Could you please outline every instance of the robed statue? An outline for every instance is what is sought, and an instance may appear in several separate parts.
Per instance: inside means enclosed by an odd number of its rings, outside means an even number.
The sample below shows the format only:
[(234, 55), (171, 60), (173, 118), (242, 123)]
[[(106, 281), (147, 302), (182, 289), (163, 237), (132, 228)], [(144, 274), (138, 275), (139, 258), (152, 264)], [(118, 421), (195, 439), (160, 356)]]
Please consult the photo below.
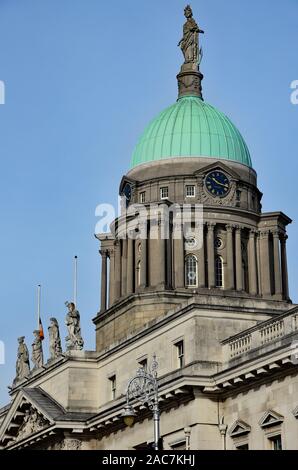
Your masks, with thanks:
[(56, 358), (61, 356), (62, 352), (61, 339), (60, 337), (59, 326), (58, 322), (56, 318), (50, 318), (50, 326), (48, 327), (49, 337), (49, 345), (50, 359), (52, 360)]
[(185, 62), (183, 63), (187, 64), (191, 63), (194, 64), (199, 65), (202, 57), (202, 50), (199, 46), (199, 34), (205, 32), (200, 29), (193, 17), (193, 13), (191, 8), (188, 4), (184, 10), (184, 14), (187, 20), (183, 27), (183, 37), (180, 41), (178, 46), (180, 46), (184, 56)]
[(25, 337), (23, 336), (18, 338), (18, 344), (19, 342), (17, 354), (16, 369), (16, 376), (14, 380), (14, 383), (27, 377), (30, 371), (29, 352), (27, 347), (25, 343), (24, 342)]
[(65, 305), (67, 306), (68, 310), (65, 321), (68, 331), (68, 335), (66, 338), (67, 350), (83, 350), (84, 342), (81, 335), (80, 319), (80, 315), (78, 310), (73, 302), (66, 302)]
[(32, 356), (31, 358), (34, 366), (33, 369), (37, 369), (42, 367), (44, 363), (43, 356), (42, 340), (40, 335), (40, 331), (38, 330), (34, 330), (33, 332), (34, 336), (34, 340), (32, 344)]

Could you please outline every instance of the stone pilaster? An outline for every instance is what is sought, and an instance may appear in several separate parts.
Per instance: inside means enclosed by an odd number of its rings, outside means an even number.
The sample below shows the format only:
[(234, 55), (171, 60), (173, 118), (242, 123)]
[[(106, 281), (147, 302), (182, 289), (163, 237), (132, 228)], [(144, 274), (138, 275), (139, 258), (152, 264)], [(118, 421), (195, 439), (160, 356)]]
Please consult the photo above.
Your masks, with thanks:
[(109, 283), (109, 308), (114, 303), (115, 295), (115, 252), (113, 249), (109, 249), (110, 268)]
[(125, 296), (127, 292), (127, 247), (128, 243), (126, 238), (122, 240), (122, 247), (121, 266), (121, 296)]
[(283, 295), (286, 300), (289, 300), (289, 295), (288, 276), (287, 261), (286, 242), (289, 236), (285, 235), (281, 235), (281, 257), (282, 273), (282, 277)]
[(242, 261), (242, 257), (241, 236), (241, 232), (242, 228), (238, 224), (235, 229), (235, 248), (236, 270), (236, 287), (237, 291), (242, 291), (243, 289), (243, 282)]
[(252, 229), (251, 229), (249, 233), (248, 254), (248, 263), (249, 285), (249, 292), (252, 296), (257, 294), (257, 270), (256, 247), (256, 231)]
[(173, 239), (174, 261), (173, 266), (174, 264), (174, 284), (175, 288), (183, 288), (185, 283), (184, 278), (184, 273), (185, 269), (184, 264), (185, 264), (184, 259), (184, 237), (182, 223), (181, 225), (180, 221), (175, 223), (174, 230)]
[(260, 231), (260, 262), (261, 276), (262, 294), (265, 296), (271, 296), (271, 290), (270, 271), (270, 267), (269, 244), (269, 230), (264, 229)]
[(100, 250), (101, 257), (102, 261), (101, 268), (101, 305), (100, 309), (101, 311), (105, 311), (107, 307), (107, 250)]
[(134, 247), (134, 240), (128, 237), (127, 242), (127, 288), (126, 292), (128, 296), (129, 295), (133, 293), (134, 287), (133, 283), (134, 279), (134, 265), (133, 267), (134, 261), (133, 251)]
[(273, 245), (274, 267), (274, 281), (275, 289), (274, 291), (276, 296), (281, 296), (282, 292), (282, 280), (281, 271), (280, 250), (280, 235), (279, 230), (275, 230), (273, 233)]
[(141, 242), (141, 261), (140, 259), (141, 264), (140, 269), (141, 269), (140, 276), (140, 288), (143, 289), (147, 286), (147, 239), (142, 239)]
[(234, 226), (227, 224), (226, 227), (226, 246), (227, 266), (225, 279), (225, 283), (226, 289), (234, 289), (235, 287), (234, 274), (234, 255), (233, 238), (233, 234)]
[(202, 227), (203, 234), (202, 232), (202, 245), (199, 249), (198, 258), (198, 286), (202, 288), (206, 288), (205, 265), (205, 243), (204, 224)]
[(208, 267), (208, 287), (210, 288), (214, 288), (215, 286), (215, 266), (214, 245), (214, 231), (216, 223), (214, 222), (208, 222), (207, 225), (207, 245)]
[(115, 261), (114, 278), (114, 301), (118, 300), (120, 298), (121, 294), (121, 250), (120, 241), (116, 241), (114, 244), (115, 258), (114, 263)]

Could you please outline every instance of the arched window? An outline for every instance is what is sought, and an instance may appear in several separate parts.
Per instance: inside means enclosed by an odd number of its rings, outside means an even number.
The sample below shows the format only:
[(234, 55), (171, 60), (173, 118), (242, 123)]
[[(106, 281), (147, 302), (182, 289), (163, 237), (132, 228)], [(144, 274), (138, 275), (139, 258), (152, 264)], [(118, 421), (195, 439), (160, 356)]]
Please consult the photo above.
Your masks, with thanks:
[(216, 287), (220, 287), (219, 288), (223, 287), (223, 261), (221, 257), (220, 256), (216, 256), (215, 263), (215, 275)]
[(197, 277), (198, 267), (197, 259), (194, 255), (190, 254), (192, 255), (187, 255), (185, 259), (185, 283), (186, 287), (196, 287), (197, 285), (197, 281), (198, 275)]
[(138, 261), (137, 266), (137, 285), (140, 286), (141, 282), (141, 261)]

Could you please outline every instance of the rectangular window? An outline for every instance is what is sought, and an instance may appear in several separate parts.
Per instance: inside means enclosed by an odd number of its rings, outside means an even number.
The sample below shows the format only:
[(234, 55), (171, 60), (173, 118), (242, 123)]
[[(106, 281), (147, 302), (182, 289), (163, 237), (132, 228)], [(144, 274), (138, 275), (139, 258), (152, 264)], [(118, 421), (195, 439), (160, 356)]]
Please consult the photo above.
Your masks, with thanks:
[(178, 368), (183, 368), (184, 364), (184, 343), (182, 340), (176, 343), (175, 344), (176, 351), (177, 365)]
[(270, 436), (269, 440), (271, 443), (271, 449), (274, 450), (282, 450), (282, 442), (281, 435), (276, 435), (271, 437)]
[(109, 377), (110, 387), (111, 394), (111, 398), (113, 401), (116, 397), (116, 375), (112, 375), (114, 376)]
[(195, 185), (186, 185), (186, 197), (195, 197)]
[(160, 199), (168, 199), (168, 193), (169, 195), (168, 187), (161, 187), (160, 190)]
[(145, 203), (145, 201), (146, 197), (145, 199), (146, 194), (144, 190), (143, 192), (140, 193), (139, 200), (140, 203)]
[(147, 358), (140, 360), (139, 363), (140, 367), (144, 367), (143, 368), (146, 372), (147, 368), (148, 361)]

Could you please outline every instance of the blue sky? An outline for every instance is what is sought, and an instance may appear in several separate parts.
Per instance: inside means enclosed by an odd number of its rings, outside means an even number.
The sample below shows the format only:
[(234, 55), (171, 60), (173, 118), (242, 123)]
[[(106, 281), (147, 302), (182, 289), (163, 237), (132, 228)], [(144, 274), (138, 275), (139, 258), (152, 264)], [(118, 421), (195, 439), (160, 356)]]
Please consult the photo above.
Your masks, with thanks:
[[(79, 285), (78, 302), (82, 320), (82, 330), (87, 349), (95, 348), (95, 336), (92, 322), (99, 305), (100, 259), (94, 234), (96, 205), (103, 202), (116, 203), (119, 181), (127, 169), (136, 140), (149, 120), (176, 99), (176, 75), (182, 62), (182, 56), (177, 44), (181, 36), (185, 0), (115, 0), (109, 3), (97, 0), (0, 0), (0, 78), (6, 85), (6, 104), (0, 106), (0, 208), (2, 220), (0, 236), (1, 261), (0, 266), (0, 339), (6, 344), (6, 364), (0, 366), (0, 405), (8, 402), (7, 385), (13, 380), (18, 336), (25, 335), (29, 347), (36, 324), (36, 284), (43, 285), (42, 316), (45, 328), (50, 317), (55, 316), (60, 321), (63, 339), (66, 333), (63, 323), (66, 312), (64, 302), (72, 296), (72, 264), (75, 253), (79, 256)], [(259, 187), (264, 194), (263, 211), (281, 210), (298, 221), (297, 192), (298, 159), (297, 154), (298, 108), (290, 102), (290, 83), (298, 78), (297, 55), (298, 32), (297, 27), (298, 1), (217, 0), (195, 1), (191, 3), (195, 16), (206, 33), (202, 38), (204, 56), (201, 68), (204, 74), (203, 88), (205, 100), (226, 113), (235, 123), (246, 139), (258, 177)], [(296, 242), (298, 235), (297, 222), (289, 226), (288, 257), (291, 294), (293, 301), (298, 301), (295, 281), (298, 277)]]

